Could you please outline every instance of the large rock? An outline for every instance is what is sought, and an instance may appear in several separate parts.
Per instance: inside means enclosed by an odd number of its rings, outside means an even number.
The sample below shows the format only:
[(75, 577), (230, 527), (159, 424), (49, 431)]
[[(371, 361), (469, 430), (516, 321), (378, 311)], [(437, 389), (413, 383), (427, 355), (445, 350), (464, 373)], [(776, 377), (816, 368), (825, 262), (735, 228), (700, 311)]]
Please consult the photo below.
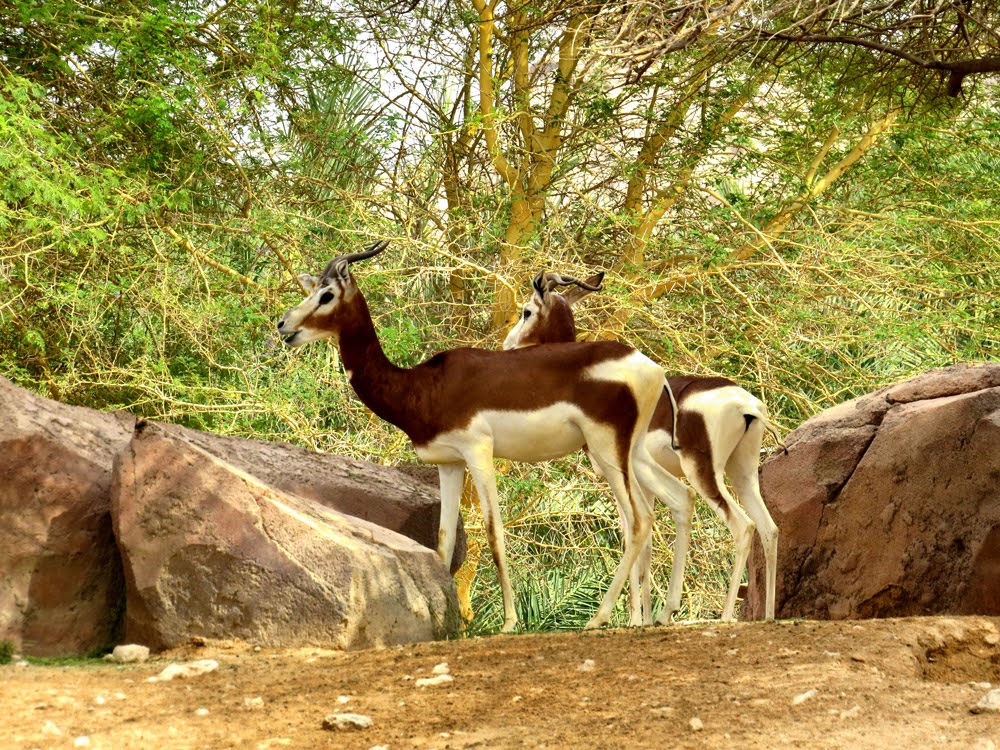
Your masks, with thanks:
[[(123, 412), (105, 413), (91, 409), (69, 406), (38, 396), (0, 377), (0, 640), (8, 640), (28, 655), (53, 656), (85, 653), (116, 644), (122, 627), (125, 589), (121, 562), (113, 534), (110, 513), (112, 461), (132, 438), (136, 419)], [(395, 530), (431, 547), (436, 546), (439, 508), (438, 488), (413, 479), (404, 472), (361, 461), (317, 453), (285, 444), (229, 438), (161, 424), (162, 430), (185, 438), (273, 486)], [(465, 531), (460, 527), (453, 566), (457, 567), (465, 557)]]
[[(1000, 615), (1000, 364), (957, 365), (932, 371), (820, 413), (787, 437), (788, 453), (767, 459), (761, 470), (762, 494), (780, 530), (776, 616), (842, 619), (940, 613)], [(758, 619), (763, 613), (762, 557), (755, 545), (744, 615)]]
[(112, 459), (131, 439), (134, 423), (132, 416), (120, 412), (108, 413), (64, 405), (31, 393), (0, 377), (0, 640), (9, 640), (24, 653), (41, 657), (86, 653), (114, 644), (124, 602), (124, 585), (120, 559), (114, 542), (109, 511)]
[[(289, 444), (258, 441), (207, 433), (172, 425), (160, 424), (159, 429), (192, 443), (277, 489), (313, 500), (340, 512), (374, 523), (407, 536), (425, 546), (436, 549), (439, 528), (440, 500), (436, 467), (420, 467), (424, 471), (390, 468), (346, 457), (318, 453)], [(458, 570), (466, 556), (466, 539), (463, 523), (459, 518), (456, 545), (451, 568), (452, 574)]]
[(339, 648), (355, 648), (408, 642), (452, 635), (458, 630), (457, 606), (452, 579), (433, 550), (379, 526), (331, 510), (307, 499), (276, 490), (207, 452), (160, 424), (140, 425), (127, 449), (116, 459), (112, 503), (115, 532), (124, 563), (127, 590), (126, 639), (159, 649), (181, 645), (194, 636), (243, 639), (268, 646), (315, 644)]

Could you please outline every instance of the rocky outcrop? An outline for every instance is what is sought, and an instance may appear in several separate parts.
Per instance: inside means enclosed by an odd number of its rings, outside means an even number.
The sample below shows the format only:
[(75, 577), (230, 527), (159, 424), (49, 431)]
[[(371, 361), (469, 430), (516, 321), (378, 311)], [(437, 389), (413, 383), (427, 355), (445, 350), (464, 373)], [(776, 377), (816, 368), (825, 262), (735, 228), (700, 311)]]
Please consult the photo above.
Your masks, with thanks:
[[(51, 656), (87, 653), (114, 645), (120, 637), (126, 603), (122, 563), (113, 533), (110, 508), (113, 461), (131, 442), (136, 420), (124, 412), (107, 413), (62, 404), (33, 394), (0, 377), (0, 640), (12, 641), (18, 650), (30, 655)], [(436, 545), (439, 505), (436, 489), (402, 472), (362, 461), (315, 453), (294, 446), (218, 436), (161, 424), (156, 429), (204, 449), (224, 461), (257, 477), (264, 485), (331, 506), (345, 525), (358, 524), (370, 536), (370, 524), (351, 515), (401, 533), (424, 544)], [(464, 559), (464, 531), (459, 528), (455, 567)], [(380, 547), (380, 555), (398, 546), (395, 540)]]
[(153, 424), (140, 425), (132, 442), (116, 462), (111, 509), (127, 582), (125, 638), (159, 649), (181, 645), (193, 636), (241, 639), (268, 646), (320, 644), (344, 649), (410, 642), (451, 635), (457, 631), (457, 604), (451, 578), (434, 551), (381, 527), (336, 512), (303, 498), (278, 491), (178, 436), (175, 431)]
[[(437, 484), (437, 468), (424, 465), (417, 470), (391, 468), (351, 458), (318, 453), (286, 443), (264, 442), (214, 434), (161, 423), (157, 428), (197, 446), (276, 489), (316, 501), (335, 510), (395, 531), (433, 549), (437, 547), (440, 507), (440, 496)], [(466, 539), (460, 517), (451, 573), (457, 571), (466, 556)]]
[(128, 444), (133, 432), (133, 418), (121, 412), (107, 413), (68, 406), (31, 394), (0, 377), (0, 640), (9, 640), (24, 653), (41, 656), (86, 653), (113, 644), (123, 605), (123, 578), (108, 511), (113, 457)]
[[(762, 494), (780, 530), (776, 616), (843, 619), (939, 613), (1000, 615), (1000, 364), (957, 365), (931, 371), (820, 413), (787, 436), (788, 452), (768, 459), (761, 469)], [(754, 546), (744, 617), (759, 618), (763, 611), (763, 571), (760, 550)]]

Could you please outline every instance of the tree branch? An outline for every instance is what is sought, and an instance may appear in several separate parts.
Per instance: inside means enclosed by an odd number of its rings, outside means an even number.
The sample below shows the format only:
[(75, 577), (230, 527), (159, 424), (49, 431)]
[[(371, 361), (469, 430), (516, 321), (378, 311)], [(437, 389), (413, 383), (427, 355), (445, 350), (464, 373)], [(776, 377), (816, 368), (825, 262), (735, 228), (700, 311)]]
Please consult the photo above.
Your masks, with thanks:
[(950, 61), (923, 58), (903, 49), (872, 40), (856, 37), (837, 35), (804, 34), (794, 35), (777, 32), (759, 32), (757, 36), (769, 41), (785, 41), (797, 43), (814, 43), (841, 44), (862, 47), (897, 57), (919, 67), (932, 70), (938, 70), (951, 73), (947, 89), (948, 96), (960, 95), (962, 81), (967, 75), (1000, 72), (1000, 56), (987, 56), (979, 58), (968, 58)]

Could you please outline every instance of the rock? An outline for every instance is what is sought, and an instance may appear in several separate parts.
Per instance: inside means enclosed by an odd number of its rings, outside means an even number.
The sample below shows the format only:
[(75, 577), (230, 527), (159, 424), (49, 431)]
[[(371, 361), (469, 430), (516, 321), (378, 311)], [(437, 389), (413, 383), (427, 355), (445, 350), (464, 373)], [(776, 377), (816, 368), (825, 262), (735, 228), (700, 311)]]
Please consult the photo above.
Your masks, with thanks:
[[(771, 456), (761, 468), (762, 494), (780, 530), (776, 613), (779, 618), (839, 619), (937, 614), (1000, 614), (1000, 488), (1000, 363), (958, 365), (926, 373), (817, 414), (785, 438), (789, 453)], [(751, 557), (751, 575), (742, 615), (749, 619), (763, 616), (763, 559), (756, 542)]]
[(970, 709), (972, 713), (976, 714), (981, 713), (991, 713), (1000, 712), (1000, 689), (993, 689), (987, 693)]
[[(157, 426), (163, 432), (186, 440), (276, 489), (315, 501), (342, 513), (362, 519), (402, 534), (431, 549), (437, 548), (440, 507), (440, 498), (436, 468), (415, 466), (392, 468), (346, 457), (318, 453), (285, 443), (266, 442), (217, 435), (162, 423)], [(451, 570), (454, 575), (464, 560), (466, 553), (466, 535), (460, 518)]]
[(849, 709), (843, 710), (839, 712), (839, 718), (842, 720), (846, 719), (849, 720), (857, 718), (861, 714), (861, 709), (859, 705), (855, 705)]
[(175, 678), (186, 678), (208, 673), (217, 670), (219, 666), (218, 661), (211, 659), (203, 659), (181, 664), (170, 664), (160, 672), (157, 676), (149, 678), (149, 681), (169, 681)]
[(392, 531), (330, 509), (308, 499), (278, 491), (184, 439), (177, 430), (149, 422), (138, 427), (131, 443), (116, 460), (112, 496), (113, 524), (124, 564), (127, 591), (126, 637), (159, 649), (181, 646), (193, 637), (239, 639), (271, 647), (314, 645), (345, 649), (397, 644), (455, 635), (458, 629), (457, 604), (453, 581), (434, 551)]
[(793, 697), (791, 701), (791, 706), (798, 706), (813, 698), (818, 694), (818, 690), (814, 688)]
[[(59, 404), (20, 388), (0, 376), (0, 572), (0, 641), (11, 641), (17, 650), (33, 656), (58, 656), (93, 652), (118, 641), (123, 631), (125, 580), (110, 514), (113, 459), (131, 443), (136, 419), (122, 412), (109, 413)], [(172, 432), (256, 476), (283, 489), (396, 530), (425, 545), (436, 546), (439, 499), (437, 489), (407, 473), (355, 460), (318, 454), (286, 444), (228, 438), (162, 424), (163, 432)], [(460, 527), (452, 566), (456, 570), (465, 557), (465, 532)]]
[(694, 717), (689, 720), (689, 726), (691, 730), (695, 732), (701, 732), (704, 728), (704, 724), (702, 720), (698, 717)]
[(446, 673), (441, 673), (432, 677), (424, 678), (418, 678), (415, 682), (415, 687), (432, 687), (453, 682), (455, 678), (451, 675)]
[(370, 728), (373, 723), (371, 717), (362, 714), (346, 713), (341, 714), (331, 714), (325, 717), (322, 724), (323, 728), (329, 730), (356, 730)]
[(258, 710), (263, 708), (265, 704), (263, 698), (259, 697), (244, 697), (243, 704), (244, 708), (251, 710)]
[(128, 444), (133, 430), (134, 418), (121, 412), (106, 413), (61, 404), (26, 391), (0, 376), (0, 571), (0, 641), (9, 640), (26, 655), (49, 657), (91, 652), (115, 641), (118, 634), (125, 586), (121, 566), (113, 538), (109, 507), (113, 457)]
[(128, 663), (143, 662), (147, 660), (149, 656), (149, 648), (143, 645), (131, 644), (126, 645), (119, 645), (115, 647), (112, 653), (105, 657), (107, 660), (119, 663)]

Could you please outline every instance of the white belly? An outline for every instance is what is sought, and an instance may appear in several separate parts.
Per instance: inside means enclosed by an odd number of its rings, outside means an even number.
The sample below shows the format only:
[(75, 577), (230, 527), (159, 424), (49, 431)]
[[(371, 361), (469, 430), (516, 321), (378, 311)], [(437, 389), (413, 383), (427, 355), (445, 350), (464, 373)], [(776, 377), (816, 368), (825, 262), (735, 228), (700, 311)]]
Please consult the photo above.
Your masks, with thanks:
[(559, 458), (579, 450), (585, 442), (584, 429), (600, 429), (598, 425), (591, 425), (579, 407), (566, 403), (558, 403), (539, 410), (529, 412), (501, 411), (485, 411), (478, 414), (466, 428), (443, 433), (427, 444), (416, 448), (417, 457), (428, 463), (448, 463), (467, 460), (467, 456), (484, 451), (490, 451), (494, 457), (523, 462), (539, 462)]

